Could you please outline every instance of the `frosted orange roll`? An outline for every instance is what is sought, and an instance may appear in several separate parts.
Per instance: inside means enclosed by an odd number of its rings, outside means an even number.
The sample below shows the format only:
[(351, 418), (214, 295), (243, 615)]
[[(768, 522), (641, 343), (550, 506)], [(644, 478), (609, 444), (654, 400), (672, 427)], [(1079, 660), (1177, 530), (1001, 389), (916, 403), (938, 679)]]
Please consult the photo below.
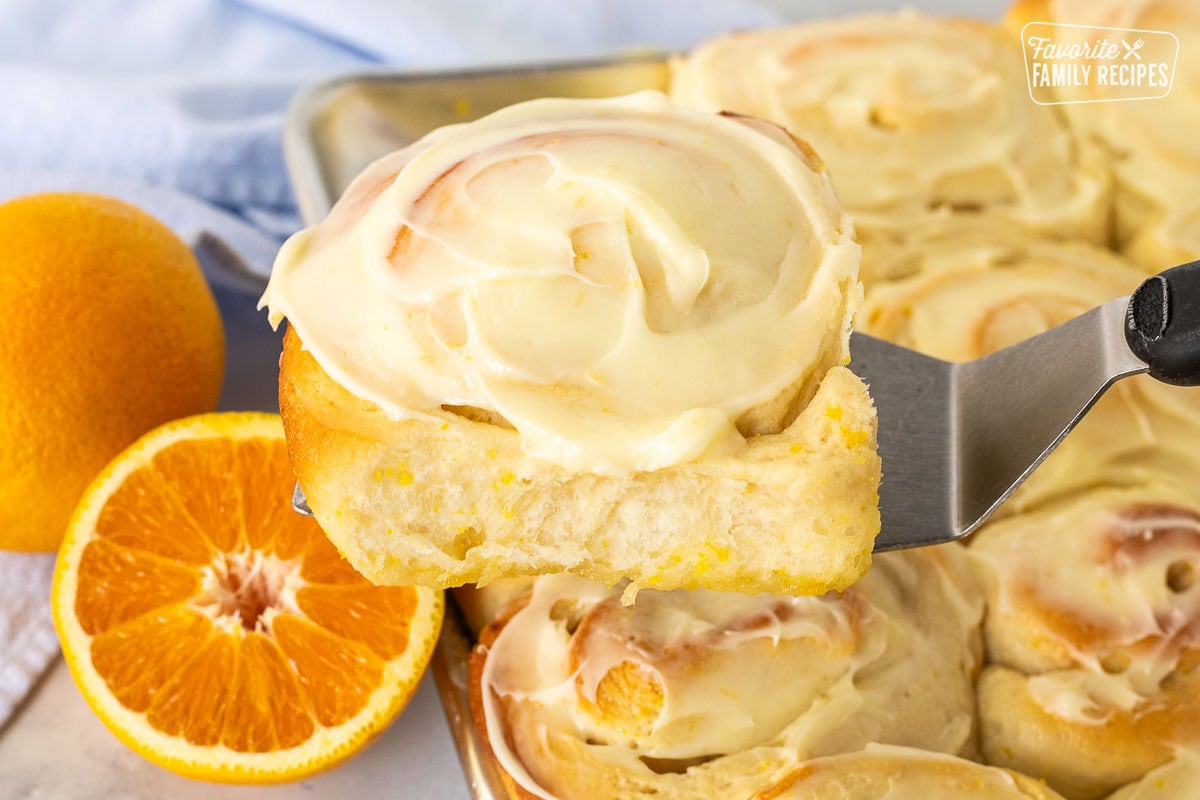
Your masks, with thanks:
[(511, 798), (582, 800), (775, 797), (770, 790), (795, 777), (795, 770), (808, 758), (857, 750), (874, 741), (958, 754), (975, 753), (973, 680), (979, 663), (978, 632), (983, 598), (968, 574), (962, 549), (956, 546), (880, 555), (868, 574), (848, 590), (819, 597), (781, 597), (702, 591), (643, 591), (633, 606), (621, 606), (619, 592), (570, 576), (541, 576), (528, 597), (514, 604), (484, 631), (470, 661), (474, 716), (498, 763)]
[[(977, 220), (966, 222), (948, 220), (915, 227), (905, 244), (866, 248), (863, 267), (870, 285), (856, 325), (865, 332), (949, 361), (971, 361), (1043, 332), (1108, 301), (1132, 292), (1145, 277), (1139, 267), (1121, 256), (1083, 242), (1058, 242), (1034, 235), (1013, 225)], [(1100, 486), (1127, 486), (1149, 481), (1171, 481), (1192, 489), (1200, 463), (1200, 389), (1166, 386), (1145, 375), (1124, 380), (1109, 391), (1001, 510), (1001, 514), (1028, 509), (1058, 498)]]
[(1195, 750), (1200, 743), (1200, 625), (1200, 504), (1191, 495), (1163, 486), (1095, 491), (987, 526), (971, 541), (970, 552), (981, 563), (990, 588), (985, 633), (989, 663), (978, 684), (983, 753), (989, 762), (1045, 778), (1053, 788), (1072, 800), (1098, 798), (1168, 762), (1181, 750)]
[[(1192, 0), (1022, 0), (1013, 4), (1006, 19), (1015, 35), (1026, 23), (1037, 21), (1167, 32), (1179, 39), (1178, 56), (1173, 64), (1174, 80), (1166, 97), (1139, 101), (1074, 103), (1062, 106), (1072, 126), (1083, 136), (1101, 142), (1110, 158), (1115, 176), (1117, 244), (1124, 248), (1150, 228), (1171, 223), (1168, 219), (1177, 208), (1195, 203), (1196, 186), (1200, 183), (1200, 57), (1200, 7)], [(1135, 44), (1139, 33), (1099, 32), (1083, 28), (1060, 28), (1057, 32), (1058, 41), (1069, 43), (1076, 37), (1103, 37)], [(1145, 242), (1136, 250), (1146, 267), (1155, 273), (1172, 266), (1144, 249)], [(1200, 258), (1200, 249), (1194, 249), (1181, 262)], [(1072, 88), (1072, 98), (1081, 90)], [(1111, 90), (1094, 88), (1097, 93)]]
[(1021, 51), (1012, 33), (982, 21), (938, 17), (906, 11), (820, 21), (775, 29), (729, 34), (704, 43), (672, 65), (671, 95), (681, 103), (708, 110), (730, 110), (771, 119), (811, 142), (828, 166), (835, 189), (864, 237), (903, 236), (909, 226), (931, 216), (986, 215), (1008, 219), (1049, 234), (1105, 242), (1110, 188), (1109, 172), (1098, 146), (1075, 139), (1057, 110), (1031, 103)]
[(448, 586), (564, 570), (607, 583), (811, 593), (846, 585), (865, 570), (878, 526), (874, 410), (861, 381), (846, 369), (850, 319), (861, 298), (853, 233), (812, 150), (769, 122), (685, 110), (650, 92), (611, 100), (540, 100), (514, 106), (472, 123), (442, 129), (367, 168), (322, 224), (292, 237), (281, 251), (264, 298), (274, 324), (287, 317), (290, 328), (281, 366), (281, 408), (293, 463), (317, 520), (355, 567), (377, 582)]

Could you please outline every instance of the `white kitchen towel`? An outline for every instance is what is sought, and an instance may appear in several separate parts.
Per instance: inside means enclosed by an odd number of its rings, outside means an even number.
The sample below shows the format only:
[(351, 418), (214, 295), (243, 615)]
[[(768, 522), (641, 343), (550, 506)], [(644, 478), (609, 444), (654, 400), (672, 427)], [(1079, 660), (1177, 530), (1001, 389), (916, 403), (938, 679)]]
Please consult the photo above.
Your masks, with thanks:
[(20, 703), (58, 650), (48, 599), (54, 562), (53, 554), (0, 553), (0, 727)]

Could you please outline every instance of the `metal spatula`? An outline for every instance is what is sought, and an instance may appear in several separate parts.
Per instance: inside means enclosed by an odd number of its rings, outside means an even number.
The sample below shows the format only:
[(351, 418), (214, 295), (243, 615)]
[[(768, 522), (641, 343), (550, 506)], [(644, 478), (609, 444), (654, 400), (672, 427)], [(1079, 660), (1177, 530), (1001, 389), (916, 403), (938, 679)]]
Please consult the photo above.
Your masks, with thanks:
[(882, 529), (875, 543), (876, 552), (938, 544), (962, 538), (976, 529), (1041, 463), (1111, 385), (1125, 376), (1144, 373), (1174, 385), (1200, 385), (1200, 261), (1173, 268), (1144, 282), (1130, 298), (1119, 298), (1046, 332), (976, 361), (951, 364), (857, 333), (851, 339), (852, 369), (866, 381), (877, 407), (883, 475), (880, 494)]
[[(875, 552), (939, 544), (962, 538), (980, 526), (1049, 454), (1112, 384), (1126, 376), (1144, 373), (1174, 385), (1200, 385), (1200, 265), (1199, 261), (1173, 268), (1144, 282), (1131, 297), (1117, 299), (1033, 338), (976, 361), (953, 364), (856, 332), (851, 337), (852, 370), (867, 382), (878, 412), (878, 442), (883, 468), (880, 498), (882, 529), (874, 545)], [(297, 512), (311, 514), (298, 484), (292, 500)]]

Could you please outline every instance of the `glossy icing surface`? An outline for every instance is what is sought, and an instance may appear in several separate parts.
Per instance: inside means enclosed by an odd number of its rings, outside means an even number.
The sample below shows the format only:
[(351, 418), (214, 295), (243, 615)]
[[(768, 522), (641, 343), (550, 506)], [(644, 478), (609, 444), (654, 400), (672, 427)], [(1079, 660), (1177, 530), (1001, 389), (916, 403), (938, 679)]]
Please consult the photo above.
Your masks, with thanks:
[(282, 249), (263, 300), (276, 324), (286, 316), (325, 371), (339, 383), (399, 419), (427, 415), (447, 406), (480, 408), (517, 428), (525, 452), (572, 469), (612, 474), (659, 468), (745, 447), (744, 434), (771, 432), (738, 424), (743, 415), (765, 405), (786, 409), (792, 395), (845, 359), (850, 316), (858, 301), (858, 249), (815, 155), (781, 130), (760, 120), (705, 114), (676, 107), (661, 95), (649, 92), (610, 100), (543, 100), (519, 104), (469, 124), (441, 129), (367, 169), (322, 225), (295, 235)]

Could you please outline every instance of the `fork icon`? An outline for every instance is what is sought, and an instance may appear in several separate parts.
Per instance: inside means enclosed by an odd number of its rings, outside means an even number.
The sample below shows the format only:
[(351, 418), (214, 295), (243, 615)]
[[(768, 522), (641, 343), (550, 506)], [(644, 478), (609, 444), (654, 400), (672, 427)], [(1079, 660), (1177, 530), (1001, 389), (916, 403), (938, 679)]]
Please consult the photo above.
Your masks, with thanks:
[(1122, 39), (1122, 43), (1126, 51), (1123, 57), (1123, 60), (1128, 60), (1132, 56), (1138, 60), (1142, 60), (1142, 56), (1138, 51), (1144, 46), (1144, 40), (1139, 38), (1131, 45), (1126, 41)]

